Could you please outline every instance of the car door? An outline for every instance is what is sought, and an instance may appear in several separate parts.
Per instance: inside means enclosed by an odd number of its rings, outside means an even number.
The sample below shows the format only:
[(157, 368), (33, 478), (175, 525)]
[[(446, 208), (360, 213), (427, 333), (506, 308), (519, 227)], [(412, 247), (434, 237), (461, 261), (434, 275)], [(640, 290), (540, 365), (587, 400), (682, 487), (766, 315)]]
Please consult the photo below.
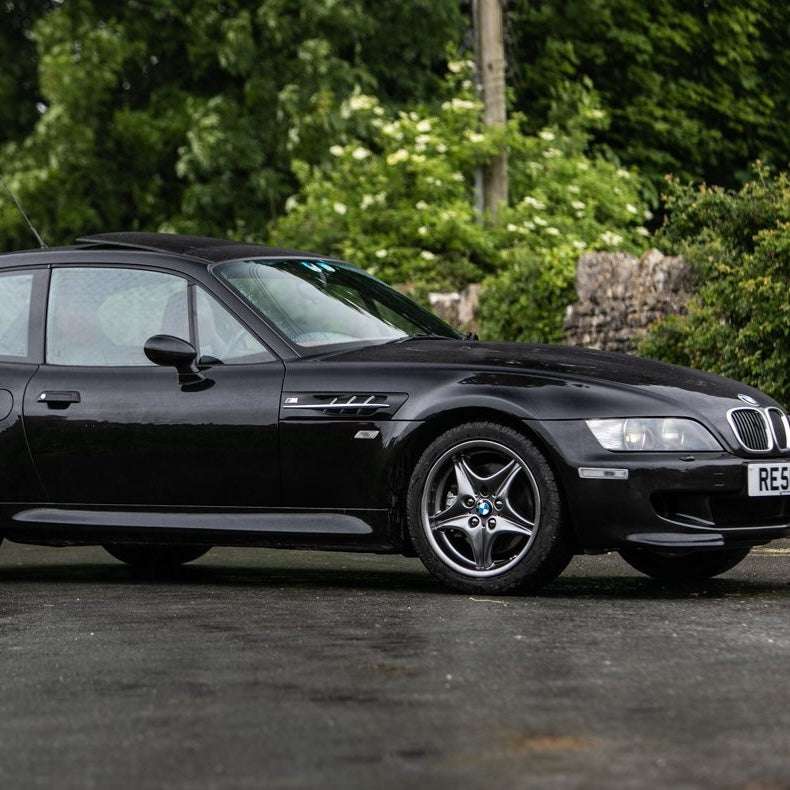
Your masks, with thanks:
[[(277, 419), (284, 365), (234, 316), (202, 288), (177, 273), (129, 266), (62, 266), (52, 270), (47, 311), (45, 362), (30, 380), (24, 400), (24, 418), (29, 447), (50, 502), (123, 507), (157, 506), (184, 507), (276, 507), (280, 502)], [(192, 341), (202, 358), (202, 386), (184, 386), (173, 367), (157, 367), (147, 359), (142, 349), (148, 337), (163, 333)]]
[(0, 271), (0, 503), (39, 502), (45, 497), (35, 471), (25, 438), (22, 417), (23, 399), (26, 387), (37, 368), (43, 310), (37, 310), (36, 306), (41, 306), (46, 286), (46, 268)]

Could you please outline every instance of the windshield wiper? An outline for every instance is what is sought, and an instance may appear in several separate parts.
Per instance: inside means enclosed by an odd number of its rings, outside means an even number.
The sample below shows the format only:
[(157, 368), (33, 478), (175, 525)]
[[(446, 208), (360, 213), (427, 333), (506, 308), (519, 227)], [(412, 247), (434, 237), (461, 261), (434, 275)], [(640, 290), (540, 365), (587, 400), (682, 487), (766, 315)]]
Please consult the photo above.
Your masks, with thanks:
[(437, 339), (442, 340), (453, 340), (458, 339), (450, 336), (419, 332), (412, 334), (403, 336), (403, 337), (396, 338), (390, 342), (394, 344), (402, 343), (417, 340), (433, 340)]

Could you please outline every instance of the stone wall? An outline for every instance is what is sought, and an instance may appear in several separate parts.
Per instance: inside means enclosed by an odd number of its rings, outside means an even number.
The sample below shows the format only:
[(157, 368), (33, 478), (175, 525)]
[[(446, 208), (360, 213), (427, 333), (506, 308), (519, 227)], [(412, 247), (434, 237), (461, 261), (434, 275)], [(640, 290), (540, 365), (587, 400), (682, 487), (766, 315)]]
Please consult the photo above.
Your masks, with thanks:
[[(690, 291), (689, 267), (682, 258), (664, 256), (659, 250), (651, 249), (640, 258), (624, 253), (599, 252), (582, 254), (577, 264), (576, 279), (577, 301), (568, 307), (563, 325), (567, 344), (628, 353), (633, 352), (649, 326), (657, 319), (673, 313), (682, 313)], [(459, 292), (431, 293), (429, 297), (431, 308), (451, 325), (476, 332), (481, 285), (473, 284)]]
[(651, 249), (640, 258), (624, 253), (584, 253), (577, 263), (576, 284), (578, 301), (569, 306), (563, 323), (567, 344), (591, 347), (610, 351), (633, 352), (649, 326), (657, 319), (669, 314), (682, 312), (690, 292), (690, 280), (689, 267), (682, 258), (665, 256), (656, 249)]
[(432, 310), (452, 326), (468, 331), (476, 331), (480, 293), (483, 288), (478, 284), (471, 284), (459, 292), (433, 292), (429, 294), (429, 302)]

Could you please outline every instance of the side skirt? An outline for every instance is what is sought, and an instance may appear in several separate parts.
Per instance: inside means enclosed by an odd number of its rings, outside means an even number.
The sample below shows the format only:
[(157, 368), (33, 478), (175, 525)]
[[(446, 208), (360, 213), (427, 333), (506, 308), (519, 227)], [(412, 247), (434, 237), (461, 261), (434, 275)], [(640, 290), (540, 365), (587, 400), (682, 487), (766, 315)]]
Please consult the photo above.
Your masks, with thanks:
[(71, 506), (37, 507), (6, 507), (0, 534), (13, 542), (53, 545), (95, 545), (111, 542), (134, 543), (198, 543), (210, 545), (330, 549), (354, 551), (391, 552), (399, 550), (389, 539), (387, 512), (383, 510), (323, 511), (267, 511), (243, 509), (124, 509)]

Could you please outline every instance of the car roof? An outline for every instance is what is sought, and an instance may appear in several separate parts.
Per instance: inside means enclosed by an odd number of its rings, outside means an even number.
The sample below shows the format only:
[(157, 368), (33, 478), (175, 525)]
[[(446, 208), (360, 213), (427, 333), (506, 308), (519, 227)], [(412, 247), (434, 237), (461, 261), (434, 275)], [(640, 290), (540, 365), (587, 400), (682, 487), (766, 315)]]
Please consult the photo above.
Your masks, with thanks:
[(191, 235), (144, 232), (110, 232), (79, 237), (73, 245), (16, 251), (0, 255), (0, 265), (20, 263), (18, 255), (42, 254), (45, 260), (51, 260), (50, 255), (66, 252), (75, 252), (91, 250), (151, 252), (184, 258), (193, 262), (205, 264), (254, 258), (299, 258), (336, 260), (332, 257), (306, 251), (266, 246), (258, 244)]
[(201, 260), (212, 263), (254, 257), (307, 257), (311, 258), (324, 257), (311, 252), (283, 248), (269, 247), (258, 244), (191, 235), (142, 232), (112, 232), (79, 237), (76, 242), (83, 248), (109, 249), (119, 248), (166, 253)]

